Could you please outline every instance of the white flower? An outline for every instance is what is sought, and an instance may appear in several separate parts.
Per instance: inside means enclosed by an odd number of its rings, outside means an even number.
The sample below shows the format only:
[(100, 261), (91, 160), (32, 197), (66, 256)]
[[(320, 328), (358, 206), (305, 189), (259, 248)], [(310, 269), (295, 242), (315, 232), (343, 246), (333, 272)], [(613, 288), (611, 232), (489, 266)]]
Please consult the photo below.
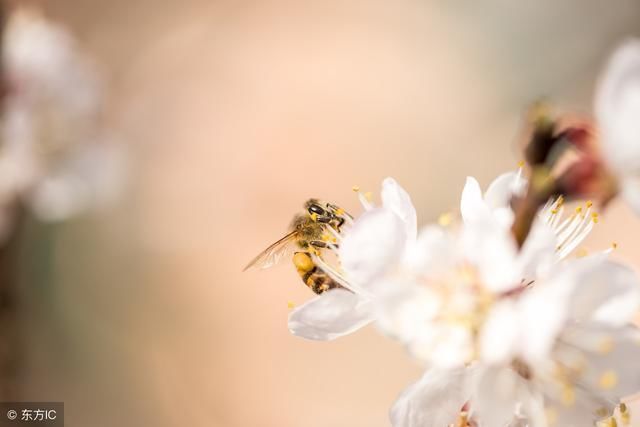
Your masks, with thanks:
[(19, 8), (9, 16), (3, 39), (2, 59), (8, 90), (4, 97), (0, 138), (0, 197), (2, 205), (8, 208), (15, 204), (27, 204), (40, 219), (49, 220), (64, 219), (93, 205), (110, 200), (120, 187), (123, 163), (122, 153), (100, 125), (103, 96), (102, 84), (92, 64), (79, 54), (74, 41), (64, 29), (49, 22), (35, 10)]
[[(500, 427), (509, 424), (546, 425), (552, 409), (564, 426), (580, 426), (585, 419), (593, 420), (609, 415), (621, 397), (640, 388), (640, 384), (630, 360), (608, 359), (608, 353), (598, 352), (598, 343), (609, 343), (635, 357), (640, 354), (628, 348), (637, 333), (623, 327), (638, 307), (640, 296), (637, 280), (630, 270), (607, 261), (606, 252), (575, 260), (563, 260), (591, 229), (596, 219), (590, 215), (590, 205), (579, 209), (566, 219), (561, 219), (563, 208), (562, 198), (543, 207), (522, 249), (518, 248), (510, 232), (511, 219), (508, 202), (514, 193), (513, 179), (522, 179), (513, 174), (500, 177), (502, 184), (483, 196), (476, 180), (468, 179), (462, 196), (461, 209), (464, 222), (458, 229), (429, 226), (422, 230), (414, 245), (405, 250), (394, 268), (385, 267), (386, 274), (377, 276), (378, 291), (373, 301), (378, 325), (382, 331), (403, 342), (414, 356), (427, 363), (430, 368), (424, 378), (404, 392), (390, 413), (394, 426), (410, 427), (429, 424), (428, 419), (453, 423), (465, 403), (470, 399), (470, 415), (483, 426)], [(580, 373), (566, 371), (565, 363), (577, 363), (574, 358), (587, 364)], [(628, 382), (618, 381), (618, 366), (632, 374)], [(572, 394), (585, 399), (574, 406), (568, 395)], [(434, 396), (442, 397), (435, 406), (425, 402)], [(452, 382), (451, 390), (441, 391), (447, 380)]]
[(392, 424), (396, 427), (416, 427), (429, 424), (430, 419), (442, 425), (453, 423), (466, 402), (470, 416), (481, 426), (496, 427), (512, 425), (579, 427), (593, 425), (595, 421), (610, 416), (622, 397), (640, 391), (640, 371), (636, 362), (640, 356), (640, 335), (637, 329), (626, 326), (639, 306), (639, 282), (631, 271), (600, 256), (595, 256), (565, 263), (551, 280), (539, 284), (515, 297), (504, 297), (493, 305), (480, 329), (480, 359), (468, 366), (448, 369), (432, 367), (419, 382), (409, 387), (398, 399), (391, 412)]
[(621, 45), (612, 55), (599, 83), (595, 99), (595, 112), (602, 135), (602, 144), (605, 157), (611, 167), (616, 173), (620, 182), (622, 194), (633, 208), (640, 213), (640, 39), (631, 39)]
[(395, 266), (407, 248), (412, 245), (416, 237), (416, 212), (406, 191), (391, 178), (383, 180), (381, 194), (382, 206), (376, 208), (360, 193), (360, 197), (365, 211), (350, 227), (346, 225), (342, 235), (336, 235), (339, 245), (336, 249), (341, 264), (339, 268), (333, 267), (326, 261), (318, 257), (313, 257), (317, 265), (345, 288), (325, 292), (292, 311), (289, 317), (289, 330), (295, 335), (314, 340), (331, 340), (348, 334), (368, 324), (375, 319), (371, 301), (376, 292), (376, 279), (386, 273), (388, 268)]
[[(583, 426), (610, 417), (621, 399), (640, 390), (640, 373), (635, 362), (640, 355), (640, 336), (637, 329), (628, 327), (638, 307), (638, 281), (634, 274), (626, 268), (608, 261), (601, 255), (566, 264), (546, 282), (539, 283), (519, 300), (502, 302), (500, 309), (493, 310), (483, 329), (483, 356), (493, 358), (480, 377), (476, 395), (471, 399), (475, 414), (481, 420), (492, 419), (504, 422), (512, 418), (515, 410), (529, 420), (529, 425)], [(489, 399), (481, 390), (497, 390)]]

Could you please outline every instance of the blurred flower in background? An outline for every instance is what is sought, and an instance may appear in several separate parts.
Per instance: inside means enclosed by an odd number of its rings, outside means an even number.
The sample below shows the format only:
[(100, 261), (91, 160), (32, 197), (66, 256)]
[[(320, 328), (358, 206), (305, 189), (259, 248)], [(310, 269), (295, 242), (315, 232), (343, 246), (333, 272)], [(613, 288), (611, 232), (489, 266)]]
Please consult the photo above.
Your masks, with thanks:
[[(29, 356), (27, 326), (34, 312), (28, 311), (35, 306), (26, 299), (45, 296), (53, 280), (47, 266), (51, 263), (50, 234), (44, 230), (29, 233), (25, 231), (33, 221), (46, 223), (66, 220), (91, 208), (103, 206), (116, 198), (124, 185), (125, 161), (123, 148), (114, 140), (114, 134), (102, 120), (105, 97), (104, 85), (95, 66), (79, 50), (73, 38), (64, 28), (48, 20), (35, 8), (1, 2), (3, 18), (0, 54), (0, 177), (0, 400), (7, 401), (29, 400), (24, 393), (24, 385), (29, 373), (28, 364)], [(29, 272), (35, 269), (41, 275), (35, 280), (28, 280)]]
[(640, 213), (640, 128), (638, 124), (640, 120), (640, 39), (631, 39), (620, 45), (613, 53), (602, 75), (595, 101), (595, 111), (602, 134), (602, 142), (604, 154), (611, 167), (617, 174), (621, 193), (636, 212)]
[(6, 236), (22, 204), (31, 210), (38, 218), (45, 221), (66, 219), (93, 206), (113, 199), (122, 183), (124, 158), (120, 147), (115, 143), (113, 135), (102, 121), (104, 98), (104, 85), (94, 64), (79, 51), (73, 38), (60, 26), (47, 20), (37, 9), (19, 8), (9, 13), (3, 34), (2, 57), (4, 88), (0, 134), (0, 203), (3, 207), (0, 217), (0, 235)]

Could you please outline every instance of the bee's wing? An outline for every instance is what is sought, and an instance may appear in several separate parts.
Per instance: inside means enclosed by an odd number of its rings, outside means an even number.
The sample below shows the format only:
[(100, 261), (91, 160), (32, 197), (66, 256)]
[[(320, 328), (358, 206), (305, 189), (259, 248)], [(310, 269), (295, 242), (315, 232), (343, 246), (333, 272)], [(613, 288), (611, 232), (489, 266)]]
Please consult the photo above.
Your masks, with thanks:
[(290, 252), (296, 239), (298, 231), (297, 230), (291, 232), (274, 243), (264, 250), (251, 261), (247, 265), (243, 270), (244, 271), (252, 267), (262, 268), (263, 269), (268, 268), (276, 264), (281, 259)]

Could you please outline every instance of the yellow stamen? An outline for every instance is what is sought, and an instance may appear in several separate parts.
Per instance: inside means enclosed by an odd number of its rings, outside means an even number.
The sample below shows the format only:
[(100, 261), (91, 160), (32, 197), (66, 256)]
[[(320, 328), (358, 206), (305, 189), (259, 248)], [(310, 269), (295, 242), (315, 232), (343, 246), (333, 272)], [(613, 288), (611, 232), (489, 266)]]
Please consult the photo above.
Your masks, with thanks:
[(445, 227), (451, 224), (453, 219), (452, 214), (447, 212), (442, 214), (438, 217), (438, 224), (443, 227)]
[(556, 203), (556, 207), (559, 207), (563, 205), (565, 200), (564, 198), (565, 197), (561, 195), (557, 198)]
[(525, 162), (524, 160), (520, 160), (517, 164), (517, 165), (519, 168), (523, 168), (525, 166)]
[(603, 355), (604, 355), (608, 354), (612, 352), (615, 346), (615, 343), (612, 337), (606, 337), (599, 343), (598, 348), (598, 352)]
[(588, 208), (589, 208), (593, 206), (593, 202), (589, 200), (589, 201), (586, 202), (587, 209)]
[(612, 242), (611, 247), (611, 248), (615, 250), (616, 249), (618, 248), (618, 243), (616, 242)]
[(370, 202), (372, 201), (373, 197), (372, 192), (366, 192), (364, 195), (365, 199)]
[(360, 191), (360, 187), (356, 185), (352, 186), (352, 191), (357, 192), (358, 192)]
[(598, 223), (598, 213), (594, 212), (591, 216), (594, 223)]
[(563, 389), (561, 396), (561, 400), (563, 404), (564, 405), (568, 407), (574, 405), (576, 400), (574, 388), (570, 385), (566, 385)]
[(618, 377), (615, 371), (609, 370), (604, 372), (601, 376), (599, 380), (599, 386), (605, 390), (609, 390), (615, 387), (618, 383)]
[(621, 403), (619, 406), (620, 412), (620, 417), (622, 421), (625, 426), (630, 425), (631, 419), (631, 414), (629, 410), (629, 409), (625, 403)]
[(559, 212), (558, 209), (552, 209), (551, 212), (551, 214), (555, 215), (556, 214)]
[(558, 418), (558, 414), (556, 409), (552, 407), (548, 407), (546, 408), (545, 409), (545, 414), (547, 421), (549, 425), (553, 425), (557, 423)]
[(609, 415), (610, 415), (609, 410), (605, 407), (599, 407), (595, 412), (596, 416), (601, 417), (605, 417)]
[(588, 255), (588, 250), (585, 248), (580, 248), (577, 253), (577, 257), (581, 258), (584, 257)]
[(287, 304), (288, 309), (292, 309), (295, 308), (295, 303), (291, 301), (288, 301)]
[(457, 423), (457, 427), (467, 427), (468, 425), (468, 413), (465, 411), (461, 411), (458, 417)]
[(575, 211), (578, 215), (579, 214), (581, 213), (583, 208), (581, 207), (583, 206), (578, 206), (579, 207), (576, 207)]

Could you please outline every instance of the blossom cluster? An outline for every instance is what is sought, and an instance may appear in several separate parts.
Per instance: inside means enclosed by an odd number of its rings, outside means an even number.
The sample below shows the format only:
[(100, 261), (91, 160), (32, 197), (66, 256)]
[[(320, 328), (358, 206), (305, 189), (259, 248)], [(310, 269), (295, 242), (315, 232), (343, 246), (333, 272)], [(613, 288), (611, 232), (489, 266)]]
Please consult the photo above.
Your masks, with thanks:
[(39, 10), (17, 6), (10, 9), (2, 30), (1, 70), (0, 161), (0, 239), (6, 239), (12, 230), (12, 226), (23, 212), (30, 211), (41, 220), (52, 221), (65, 219), (96, 205), (112, 199), (120, 188), (124, 162), (123, 152), (103, 123), (105, 98), (104, 85), (97, 68), (92, 61), (82, 54), (76, 42), (64, 28), (48, 20)]
[(640, 390), (640, 330), (631, 324), (640, 304), (640, 281), (631, 268), (611, 259), (612, 247), (589, 255), (576, 252), (599, 219), (594, 206), (604, 206), (618, 194), (640, 213), (640, 41), (631, 40), (622, 45), (612, 56), (596, 92), (594, 123), (570, 122), (538, 109), (532, 117), (531, 136), (524, 150), (525, 161), (518, 169), (499, 176), (483, 191), (475, 178), (468, 178), (462, 191), (459, 215), (445, 215), (436, 223), (418, 228), (417, 214), (408, 193), (391, 177), (383, 180), (379, 205), (359, 193), (364, 211), (332, 236), (332, 260), (318, 252), (313, 254), (314, 263), (340, 286), (322, 293), (290, 313), (289, 328), (294, 335), (315, 340), (334, 340), (372, 323), (383, 333), (403, 344), (411, 354), (427, 366), (424, 375), (400, 394), (389, 413), (393, 427), (503, 426), (556, 426), (569, 427), (631, 425), (632, 413), (622, 399)]

